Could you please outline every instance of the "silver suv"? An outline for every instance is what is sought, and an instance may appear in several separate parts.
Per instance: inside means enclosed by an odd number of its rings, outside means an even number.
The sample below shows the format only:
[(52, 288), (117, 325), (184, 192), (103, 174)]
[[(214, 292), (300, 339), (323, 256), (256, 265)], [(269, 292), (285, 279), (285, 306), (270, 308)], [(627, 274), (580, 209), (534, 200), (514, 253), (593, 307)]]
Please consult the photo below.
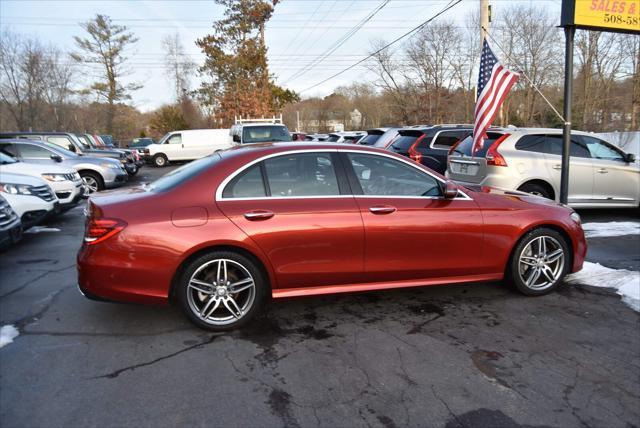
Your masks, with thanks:
[[(472, 157), (472, 138), (467, 137), (451, 149), (448, 159), (447, 177), (463, 185), (481, 185), (522, 191), (557, 200), (560, 190), (562, 131), (558, 129), (525, 128), (495, 128), (490, 131), (482, 149)], [(585, 208), (638, 207), (640, 202), (640, 168), (633, 154), (627, 154), (619, 148), (587, 132), (573, 131), (571, 140), (569, 189), (568, 202), (572, 207)]]

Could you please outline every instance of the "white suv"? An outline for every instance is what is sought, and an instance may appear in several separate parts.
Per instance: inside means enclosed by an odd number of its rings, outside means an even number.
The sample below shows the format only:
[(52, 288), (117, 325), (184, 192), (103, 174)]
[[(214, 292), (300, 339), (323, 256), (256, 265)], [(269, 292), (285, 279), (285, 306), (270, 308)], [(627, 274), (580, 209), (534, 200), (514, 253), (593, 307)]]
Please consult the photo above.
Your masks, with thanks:
[(0, 176), (0, 195), (4, 197), (17, 215), (21, 218), (23, 229), (25, 230), (41, 221), (54, 213), (58, 205), (58, 200), (49, 185), (43, 180), (38, 178), (20, 174), (16, 174), (3, 172)]
[[(468, 137), (452, 147), (448, 159), (447, 177), (466, 186), (481, 185), (522, 191), (553, 199), (558, 200), (560, 189), (562, 140), (562, 130), (533, 128), (494, 128), (488, 132), (488, 137), (480, 151), (472, 155), (472, 138)], [(571, 136), (568, 203), (574, 208), (603, 208), (638, 207), (640, 202), (640, 167), (633, 154), (627, 154), (619, 148), (587, 132), (573, 131)]]
[(25, 162), (19, 161), (1, 152), (0, 153), (0, 162), (2, 169), (1, 177), (6, 173), (22, 174), (38, 178), (44, 179), (53, 190), (60, 203), (59, 208), (64, 211), (74, 207), (85, 194), (85, 186), (78, 172), (71, 168), (54, 165), (44, 165), (36, 163)]

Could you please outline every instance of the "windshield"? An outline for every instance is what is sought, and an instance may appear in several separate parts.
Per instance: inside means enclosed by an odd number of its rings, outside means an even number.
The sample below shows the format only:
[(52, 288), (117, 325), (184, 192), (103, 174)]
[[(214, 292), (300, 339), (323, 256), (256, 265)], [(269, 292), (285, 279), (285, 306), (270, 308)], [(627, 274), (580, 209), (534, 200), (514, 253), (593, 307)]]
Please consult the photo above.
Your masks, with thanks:
[(61, 155), (72, 158), (73, 157), (78, 157), (78, 155), (77, 154), (63, 148), (53, 143), (52, 143), (44, 141), (42, 143), (48, 147), (50, 149)]
[(279, 142), (288, 142), (292, 140), (288, 130), (285, 126), (247, 126), (243, 128), (243, 143)]
[(170, 172), (153, 182), (148, 188), (149, 190), (162, 192), (170, 190), (190, 179), (196, 176), (218, 162), (220, 158), (219, 154), (215, 153), (211, 155), (186, 164)]
[(91, 147), (89, 142), (86, 136), (82, 135), (72, 135), (72, 139), (73, 138), (75, 137), (76, 143), (84, 149), (90, 149)]
[(14, 158), (9, 156), (2, 152), (0, 152), (0, 164), (4, 164), (2, 165), (8, 164), (12, 164), (18, 162)]
[(391, 146), (393, 149), (406, 151), (415, 143), (419, 136), (413, 135), (400, 135), (393, 143)]

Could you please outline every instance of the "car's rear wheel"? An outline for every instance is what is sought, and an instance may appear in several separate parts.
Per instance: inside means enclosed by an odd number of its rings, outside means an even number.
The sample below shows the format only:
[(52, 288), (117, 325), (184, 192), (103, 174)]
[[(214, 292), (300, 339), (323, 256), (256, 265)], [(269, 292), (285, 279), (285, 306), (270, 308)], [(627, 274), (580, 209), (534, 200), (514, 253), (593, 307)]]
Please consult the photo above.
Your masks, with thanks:
[(512, 280), (517, 289), (524, 294), (533, 296), (546, 294), (557, 288), (568, 271), (571, 258), (569, 246), (563, 236), (555, 230), (546, 228), (540, 228), (527, 233), (520, 241), (516, 247), (511, 259), (509, 272)]
[(101, 176), (97, 173), (88, 171), (85, 171), (80, 173), (82, 179), (84, 183), (87, 187), (90, 193), (94, 193), (100, 191), (104, 189), (104, 183)]
[(551, 190), (547, 187), (541, 184), (537, 183), (526, 183), (521, 186), (518, 190), (538, 196), (540, 196), (549, 199), (553, 199), (553, 194)]
[(168, 161), (167, 157), (163, 154), (155, 154), (153, 158), (153, 162), (156, 167), (163, 167), (167, 165)]
[(227, 331), (241, 326), (247, 323), (259, 309), (266, 295), (267, 285), (263, 275), (257, 264), (242, 254), (226, 251), (215, 251), (197, 258), (188, 265), (181, 276), (177, 290), (177, 299), (186, 315), (193, 323), (202, 328), (213, 331)]

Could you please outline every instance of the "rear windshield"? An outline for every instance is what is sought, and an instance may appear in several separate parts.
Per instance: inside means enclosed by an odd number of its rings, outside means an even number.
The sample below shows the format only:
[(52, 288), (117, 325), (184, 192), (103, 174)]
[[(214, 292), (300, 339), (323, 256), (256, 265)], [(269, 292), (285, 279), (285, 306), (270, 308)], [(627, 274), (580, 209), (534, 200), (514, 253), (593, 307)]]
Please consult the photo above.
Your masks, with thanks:
[[(479, 151), (474, 154), (475, 157), (485, 157), (487, 151), (492, 144), (498, 139), (504, 135), (500, 133), (490, 132), (487, 134), (488, 138), (484, 140), (483, 147)], [(459, 154), (467, 156), (472, 156), (472, 136), (467, 136), (454, 150), (453, 154)]]
[(418, 136), (412, 135), (400, 135), (393, 143), (391, 146), (394, 149), (407, 151), (417, 140)]
[(170, 190), (198, 175), (217, 163), (221, 159), (219, 154), (215, 153), (211, 155), (186, 164), (170, 172), (153, 182), (148, 189), (152, 191), (162, 192)]
[(285, 126), (248, 126), (243, 128), (243, 143), (281, 142), (288, 142), (292, 140), (288, 130)]
[(340, 138), (340, 136), (338, 135), (331, 135), (324, 141), (331, 142), (337, 142)]
[(362, 138), (359, 142), (359, 144), (372, 146), (377, 142), (382, 135), (383, 134), (369, 134)]

